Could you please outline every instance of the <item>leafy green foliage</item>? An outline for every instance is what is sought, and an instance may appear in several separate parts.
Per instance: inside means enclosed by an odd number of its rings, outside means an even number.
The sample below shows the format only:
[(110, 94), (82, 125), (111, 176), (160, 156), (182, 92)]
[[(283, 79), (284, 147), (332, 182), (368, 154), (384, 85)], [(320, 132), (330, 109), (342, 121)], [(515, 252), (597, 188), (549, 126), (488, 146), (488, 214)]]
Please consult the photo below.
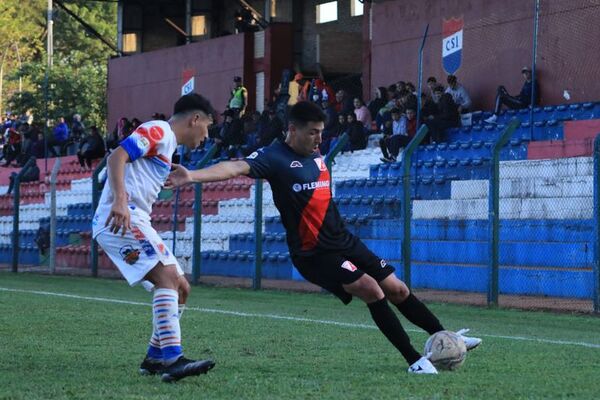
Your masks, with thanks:
[[(69, 121), (74, 113), (80, 113), (87, 127), (94, 124), (104, 128), (106, 122), (106, 94), (107, 60), (115, 52), (88, 32), (82, 25), (55, 4), (54, 15), (54, 65), (48, 77), (48, 113), (51, 120), (64, 115)], [(22, 69), (12, 63), (8, 69), (9, 86), (5, 92), (9, 94), (10, 110), (19, 114), (30, 108), (38, 122), (44, 119), (46, 112), (45, 84), (46, 80), (46, 1), (40, 0), (31, 1), (32, 7), (23, 7), (23, 3), (15, 0), (5, 0), (0, 7), (0, 46), (12, 46), (12, 43), (18, 43), (23, 59)], [(66, 7), (85, 21), (109, 42), (115, 42), (116, 34), (116, 3), (110, 2), (76, 1), (64, 1)], [(17, 93), (16, 86), (19, 77), (23, 78), (24, 84), (23, 93)]]

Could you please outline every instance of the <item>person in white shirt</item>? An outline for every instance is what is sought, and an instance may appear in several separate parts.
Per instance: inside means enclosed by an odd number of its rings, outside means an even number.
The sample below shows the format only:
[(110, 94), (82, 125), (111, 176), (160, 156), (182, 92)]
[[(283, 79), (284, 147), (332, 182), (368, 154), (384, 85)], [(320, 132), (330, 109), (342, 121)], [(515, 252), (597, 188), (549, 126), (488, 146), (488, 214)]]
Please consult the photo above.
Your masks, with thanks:
[(448, 86), (445, 90), (445, 92), (451, 95), (454, 101), (458, 106), (458, 110), (460, 114), (467, 113), (471, 109), (472, 103), (469, 95), (463, 85), (458, 84), (456, 76), (452, 75), (448, 75), (447, 80)]
[(173, 382), (185, 377), (205, 373), (216, 364), (211, 360), (189, 360), (183, 356), (179, 319), (183, 311), (190, 287), (178, 262), (151, 225), (150, 215), (152, 207), (170, 172), (172, 155), (179, 143), (191, 148), (197, 148), (208, 135), (207, 127), (211, 124), (214, 113), (209, 101), (197, 94), (193, 93), (181, 97), (175, 104), (173, 115), (169, 121), (154, 120), (141, 125), (116, 148), (108, 158), (107, 167), (108, 180), (104, 188), (92, 222), (93, 236), (131, 286), (141, 283), (147, 288), (153, 288), (153, 331), (146, 356), (139, 369), (142, 375), (161, 374), (164, 382)]

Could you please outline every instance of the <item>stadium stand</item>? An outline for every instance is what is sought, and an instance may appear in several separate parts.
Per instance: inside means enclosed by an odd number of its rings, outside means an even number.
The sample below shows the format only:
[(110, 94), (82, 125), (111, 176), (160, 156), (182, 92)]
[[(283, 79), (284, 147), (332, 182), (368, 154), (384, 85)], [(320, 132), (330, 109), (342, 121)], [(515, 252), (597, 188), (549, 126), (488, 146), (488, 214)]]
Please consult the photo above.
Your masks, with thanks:
[[(536, 107), (531, 122), (528, 110), (510, 110), (500, 113), (497, 126), (483, 123), (490, 113), (473, 113), (473, 126), (448, 129), (446, 143), (421, 145), (413, 156), (411, 168), (411, 196), (413, 200), (413, 285), (417, 287), (485, 292), (487, 279), (488, 185), (491, 148), (509, 120), (516, 117), (523, 123), (502, 150), (500, 171), (501, 219), (501, 290), (505, 293), (588, 298), (592, 293), (593, 188), (592, 143), (600, 128), (600, 102)], [(350, 229), (362, 238), (369, 247), (393, 264), (401, 264), (400, 200), (402, 196), (401, 163), (379, 163), (380, 151), (372, 139), (368, 149), (342, 153), (336, 158), (332, 171), (335, 200)], [(248, 178), (237, 178), (227, 182), (203, 184), (202, 221), (202, 274), (242, 277), (252, 277), (254, 256), (254, 181)], [(81, 169), (73, 157), (65, 157), (57, 183), (58, 268), (90, 268), (91, 170)], [(263, 188), (263, 278), (303, 280), (291, 266), (284, 233), (269, 186), (266, 182)], [(47, 179), (21, 186), (20, 231), (20, 264), (44, 264), (35, 244), (36, 229), (49, 221), (49, 199)], [(176, 255), (189, 273), (193, 248), (193, 187), (180, 189)], [(12, 226), (12, 195), (0, 195), (0, 263), (9, 263)], [(174, 196), (155, 203), (152, 215), (154, 225), (168, 245), (172, 245)], [(104, 254), (100, 251), (100, 269), (114, 268)], [(187, 166), (194, 169), (203, 152), (194, 152)], [(560, 282), (571, 281), (568, 293)]]

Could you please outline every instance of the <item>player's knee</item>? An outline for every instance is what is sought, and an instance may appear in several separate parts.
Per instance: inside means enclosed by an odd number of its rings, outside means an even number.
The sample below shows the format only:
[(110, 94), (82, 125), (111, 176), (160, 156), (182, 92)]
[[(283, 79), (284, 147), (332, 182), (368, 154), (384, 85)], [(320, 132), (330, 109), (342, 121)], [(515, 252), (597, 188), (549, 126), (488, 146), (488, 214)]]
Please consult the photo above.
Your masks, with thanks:
[(387, 298), (394, 304), (399, 304), (405, 301), (409, 295), (410, 291), (404, 282), (397, 280), (397, 282), (394, 286), (384, 288), (384, 292)]
[(178, 291), (180, 284), (179, 279), (179, 275), (177, 269), (174, 265), (165, 265), (161, 263), (158, 263), (155, 268), (154, 268), (147, 274), (146, 279), (150, 280), (158, 288), (172, 289)]
[(363, 275), (363, 276), (353, 283), (349, 285), (344, 285), (346, 291), (349, 293), (358, 297), (362, 300), (367, 303), (371, 303), (381, 299), (385, 297), (383, 291), (379, 286), (376, 280), (371, 277), (367, 275)]

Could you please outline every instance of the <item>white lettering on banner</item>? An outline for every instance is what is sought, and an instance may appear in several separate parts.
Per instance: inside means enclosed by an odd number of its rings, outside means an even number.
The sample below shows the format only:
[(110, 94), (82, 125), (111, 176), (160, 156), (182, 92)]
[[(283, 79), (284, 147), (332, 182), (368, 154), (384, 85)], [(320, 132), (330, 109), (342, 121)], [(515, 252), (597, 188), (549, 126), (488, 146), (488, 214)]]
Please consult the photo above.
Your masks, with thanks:
[(293, 184), (292, 188), (295, 192), (299, 192), (305, 190), (313, 190), (318, 189), (329, 188), (330, 184), (329, 180), (322, 180), (324, 181), (319, 181), (301, 184), (297, 183)]
[(450, 55), (458, 51), (462, 50), (463, 36), (463, 29), (454, 34), (443, 39), (443, 57)]
[(181, 91), (181, 95), (185, 95), (190, 93), (193, 92), (194, 88), (194, 77), (191, 77), (182, 87)]

